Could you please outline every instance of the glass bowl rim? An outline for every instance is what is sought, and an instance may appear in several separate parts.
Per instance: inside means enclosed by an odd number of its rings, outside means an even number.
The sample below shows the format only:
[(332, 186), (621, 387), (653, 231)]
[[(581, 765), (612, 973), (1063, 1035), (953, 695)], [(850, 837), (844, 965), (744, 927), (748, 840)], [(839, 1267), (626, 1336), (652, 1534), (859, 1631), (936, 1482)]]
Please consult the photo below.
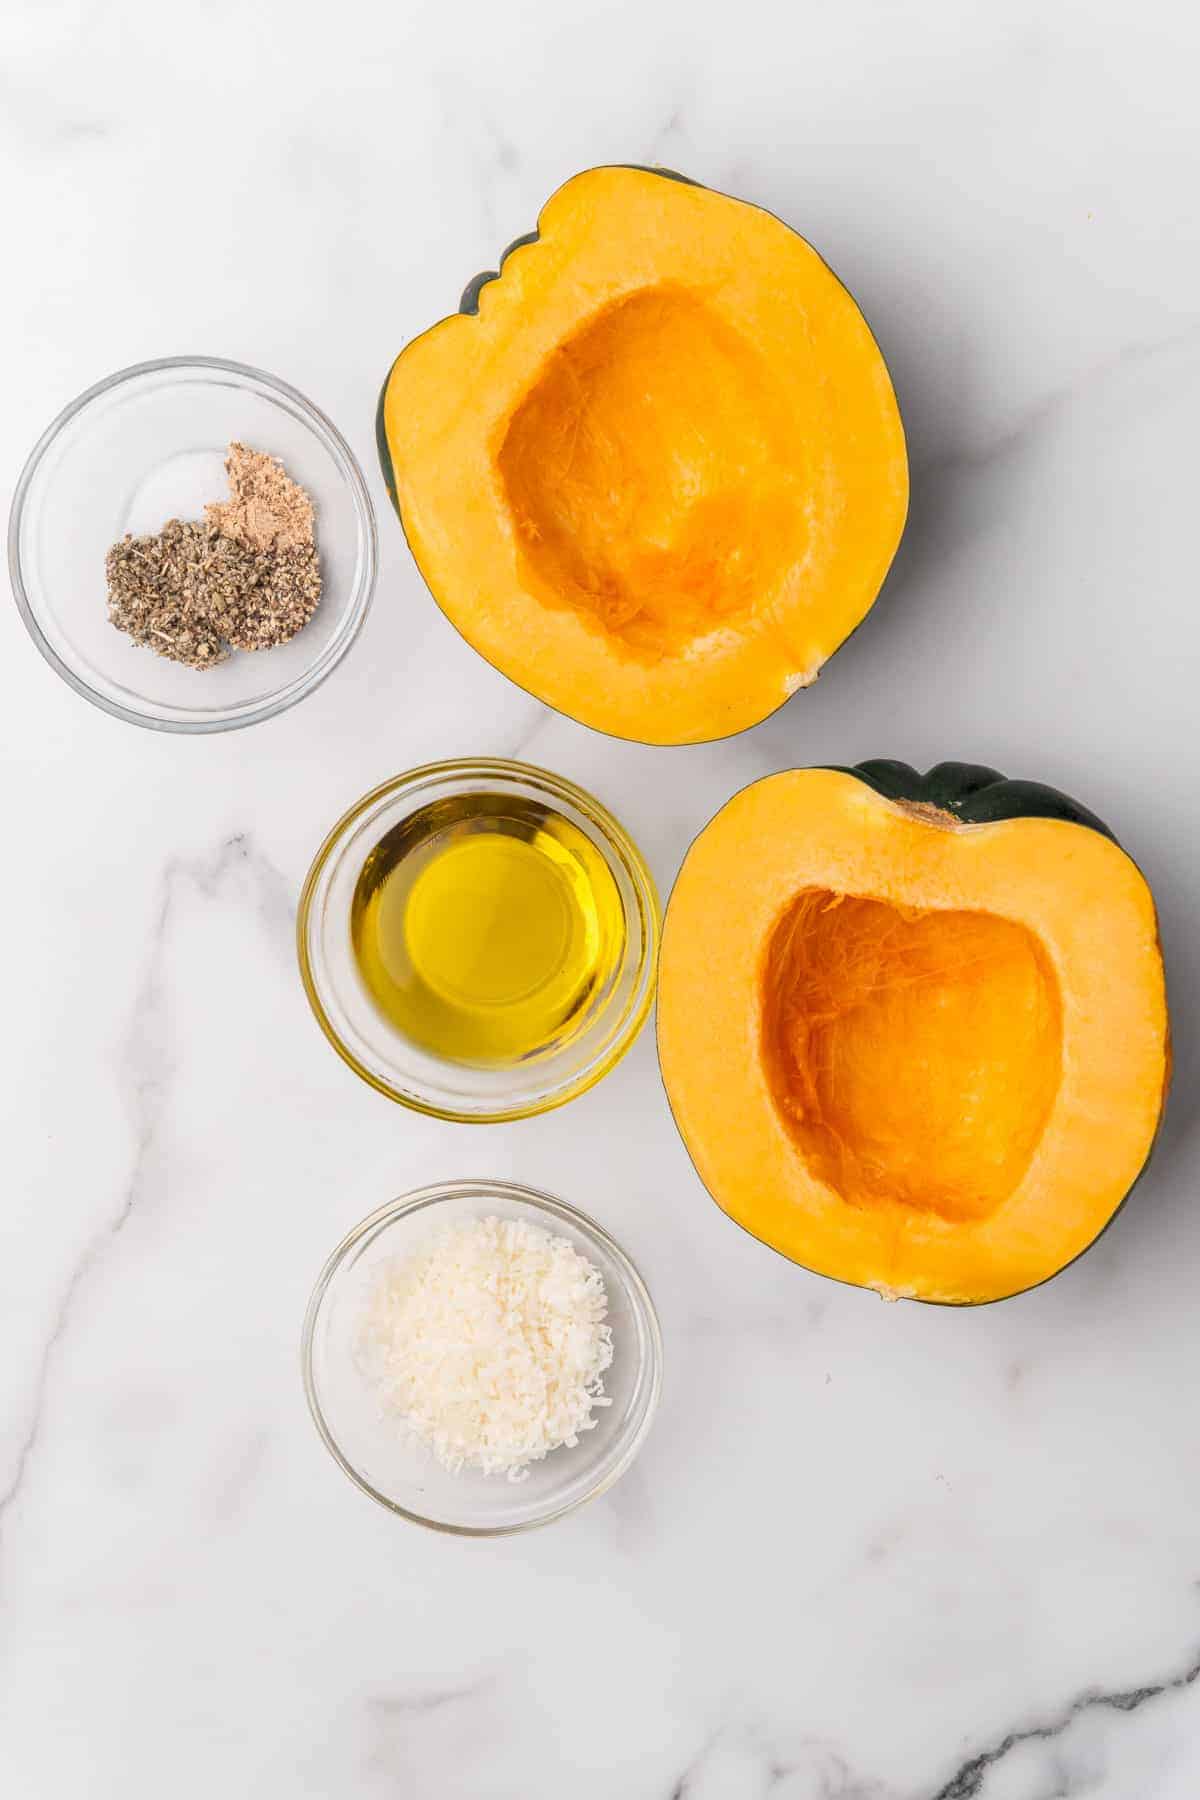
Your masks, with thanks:
[[(664, 1354), (661, 1326), (652, 1296), (636, 1264), (611, 1233), (592, 1216), (545, 1191), (508, 1180), (467, 1177), (422, 1186), (380, 1206), (346, 1233), (326, 1259), (310, 1295), (301, 1331), (301, 1369), (307, 1406), (322, 1442), (340, 1468), (362, 1492), (395, 1515), (411, 1523), (448, 1535), (477, 1538), (508, 1536), (539, 1528), (574, 1512), (609, 1489), (627, 1471), (644, 1443), (661, 1397)], [(574, 1499), (530, 1519), (507, 1525), (471, 1526), (435, 1519), (406, 1507), (377, 1490), (345, 1456), (332, 1431), (319, 1400), (313, 1368), (314, 1338), (326, 1295), (350, 1254), (367, 1235), (451, 1199), (515, 1199), (576, 1229), (586, 1242), (598, 1244), (617, 1266), (638, 1307), (646, 1329), (647, 1348), (639, 1364), (639, 1379), (649, 1379), (649, 1392), (635, 1430), (612, 1465), (604, 1467), (595, 1482)]]
[[(653, 875), (639, 847), (622, 824), (597, 797), (568, 778), (544, 767), (507, 758), (474, 756), (427, 762), (379, 783), (344, 812), (322, 840), (303, 883), (297, 909), (296, 940), (301, 979), (312, 1013), (329, 1043), (351, 1070), (382, 1096), (423, 1115), (457, 1123), (488, 1125), (539, 1116), (567, 1103), (591, 1089), (618, 1064), (640, 1034), (655, 999), (661, 926), (661, 904)], [(602, 1055), (560, 1090), (539, 1099), (467, 1111), (403, 1093), (365, 1067), (342, 1040), (318, 995), (308, 943), (308, 928), (315, 891), (331, 855), (356, 821), (380, 799), (436, 777), (474, 775), (536, 778), (574, 804), (599, 830), (607, 846), (618, 856), (636, 892), (643, 929), (641, 951), (634, 971), (642, 991), (622, 1027)]]
[[(283, 713), (316, 689), (338, 665), (359, 634), (373, 596), (378, 570), (378, 533), (374, 505), (359, 462), (333, 421), (300, 391), (286, 381), (252, 365), (205, 355), (176, 355), (143, 361), (120, 369), (94, 383), (65, 405), (42, 432), (25, 460), (14, 491), (8, 522), (7, 549), (10, 582), (17, 609), (33, 642), (45, 661), (75, 692), (108, 715), (144, 729), (196, 736), (247, 727)], [(45, 635), (25, 585), (21, 564), (20, 537), (29, 492), (44, 458), (63, 430), (95, 400), (128, 382), (151, 374), (192, 368), (213, 371), (262, 385), (276, 396), (291, 402), (331, 453), (348, 486), (366, 549), (356, 588), (339, 625), (312, 667), (270, 696), (247, 708), (196, 718), (159, 718), (101, 693), (58, 653)]]

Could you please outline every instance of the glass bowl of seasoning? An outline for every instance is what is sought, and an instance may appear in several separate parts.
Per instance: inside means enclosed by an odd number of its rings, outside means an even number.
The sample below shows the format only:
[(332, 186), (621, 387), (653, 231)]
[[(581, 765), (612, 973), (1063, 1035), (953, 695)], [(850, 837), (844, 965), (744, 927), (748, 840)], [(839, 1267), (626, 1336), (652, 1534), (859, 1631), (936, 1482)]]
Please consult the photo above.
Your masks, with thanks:
[(621, 1059), (647, 1018), (654, 991), (659, 927), (656, 888), (641, 853), (617, 820), (591, 795), (555, 774), (509, 760), (469, 759), (427, 765), (397, 777), (368, 793), (337, 822), (318, 852), (301, 893), (297, 947), (303, 984), (320, 1027), (348, 1065), (379, 1092), (424, 1114), (468, 1122), (492, 1122), (540, 1114), (589, 1089)]
[(330, 421), (295, 389), (263, 372), (211, 357), (146, 362), (103, 380), (72, 402), (46, 430), (21, 473), (9, 520), (9, 563), (14, 596), (30, 634), (47, 661), (76, 691), (115, 717), (152, 729), (200, 733), (251, 725), (281, 712), (314, 690), (352, 645), (371, 599), (377, 567), (373, 505), (355, 457)]
[(502, 1181), (466, 1180), (424, 1188), (381, 1208), (352, 1230), (328, 1259), (312, 1294), (303, 1329), (302, 1366), (308, 1402), (319, 1433), (338, 1464), (365, 1493), (405, 1519), (450, 1533), (492, 1537), (551, 1522), (605, 1491), (629, 1468), (649, 1429), (661, 1388), (662, 1342), (653, 1302), (631, 1259), (597, 1222), (552, 1196)]

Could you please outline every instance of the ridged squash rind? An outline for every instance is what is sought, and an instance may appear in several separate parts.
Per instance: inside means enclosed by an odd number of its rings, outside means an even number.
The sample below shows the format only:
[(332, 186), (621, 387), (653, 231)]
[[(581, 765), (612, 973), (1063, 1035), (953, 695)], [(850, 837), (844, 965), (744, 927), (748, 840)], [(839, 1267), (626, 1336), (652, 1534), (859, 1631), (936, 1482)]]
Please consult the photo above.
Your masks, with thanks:
[[(385, 381), (376, 420), (382, 473), (415, 559), (435, 600), (468, 642), (505, 675), (546, 704), (606, 734), (656, 744), (707, 741), (735, 734), (767, 716), (810, 680), (860, 623), (877, 595), (903, 530), (908, 490), (903, 431), (883, 357), (851, 297), (803, 238), (767, 211), (709, 189), (674, 171), (627, 164), (588, 170), (558, 190), (543, 210), (538, 227), (510, 244), (497, 271), (482, 271), (465, 288), (459, 310), (402, 350)], [(834, 293), (857, 334), (853, 350), (843, 348), (841, 323), (830, 340), (835, 386), (840, 356), (862, 359), (855, 392), (877, 396), (834, 406), (834, 419), (849, 412), (845, 449), (828, 453), (848, 457), (855, 467), (887, 468), (887, 474), (860, 478), (881, 483), (870, 505), (853, 484), (855, 520), (844, 547), (808, 588), (781, 563), (778, 610), (770, 580), (755, 585), (759, 609), (686, 641), (680, 655), (614, 640), (568, 606), (515, 603), (528, 576), (509, 576), (519, 560), (505, 529), (483, 531), (476, 557), (430, 548), (427, 510), (413, 500), (421, 463), (447, 412), (472, 407), (472, 375), (463, 375), (466, 397), (452, 393), (458, 353), (425, 389), (409, 373), (434, 339), (448, 330), (501, 330), (487, 292), (505, 288), (510, 257), (523, 285), (521, 305), (503, 320), (504, 331), (521, 333), (538, 301), (523, 298), (534, 277), (521, 255), (545, 256), (575, 192), (582, 207), (601, 195), (611, 212), (586, 241), (588, 256), (609, 239), (620, 203), (602, 190), (627, 176), (635, 184), (680, 188), (736, 209), (740, 229), (781, 231), (821, 272), (820, 316)], [(461, 529), (440, 536), (467, 545), (496, 492), (489, 455), (440, 483), (464, 509)], [(618, 232), (611, 249), (610, 296), (621, 291), (623, 256)], [(669, 244), (663, 250), (658, 275), (669, 284), (673, 271)], [(527, 391), (520, 382), (506, 400), (508, 417)], [(794, 311), (795, 343), (813, 329)], [(584, 285), (604, 304), (603, 284), (589, 275)], [(752, 543), (757, 533), (748, 529), (733, 534), (733, 542)], [(552, 331), (543, 348), (549, 357), (560, 340)], [(495, 435), (496, 418), (480, 424), (484, 436)], [(435, 418), (416, 417), (428, 402)], [(460, 350), (473, 340), (457, 337)]]
[[(691, 846), (668, 902), (660, 971), (658, 1034), (660, 1065), (671, 1113), (697, 1172), (716, 1204), (752, 1235), (817, 1274), (927, 1304), (973, 1306), (1012, 1297), (1052, 1280), (1094, 1245), (1122, 1209), (1149, 1163), (1162, 1121), (1171, 1071), (1169, 1019), (1154, 905), (1144, 877), (1097, 815), (1057, 790), (1036, 782), (1010, 781), (996, 770), (973, 764), (943, 763), (923, 775), (901, 762), (875, 761), (852, 767), (797, 770), (750, 784), (724, 806)], [(746, 1009), (758, 1005), (755, 993), (735, 994), (732, 1011), (723, 988), (731, 960), (754, 961), (754, 949), (722, 942), (718, 914), (696, 904), (695, 857), (715, 826), (750, 795), (809, 778), (831, 782), (831, 806), (849, 808), (843, 818), (827, 820), (827, 832), (898, 832), (894, 879), (882, 884), (895, 899), (920, 861), (922, 843), (939, 842), (938, 857), (953, 863), (956, 842), (983, 866), (1010, 854), (1027, 857), (1045, 893), (1062, 884), (1061, 913), (1068, 922), (1076, 900), (1072, 882), (1112, 884), (1114, 932), (1107, 934), (1103, 899), (1092, 896), (1098, 914), (1076, 933), (1094, 950), (1091, 1003), (1122, 981), (1105, 979), (1104, 961), (1125, 957), (1131, 1004), (1118, 1003), (1111, 1018), (1116, 1055), (1131, 1042), (1129, 1066), (1136, 1074), (1127, 1103), (1138, 1115), (1124, 1135), (1114, 1191), (1100, 1196), (1093, 1218), (1056, 1246), (1051, 1218), (1044, 1268), (1018, 1258), (1019, 1273), (1008, 1279), (995, 1261), (970, 1262), (973, 1227), (966, 1229), (960, 1281), (942, 1267), (938, 1281), (896, 1280), (863, 1268), (838, 1269), (836, 1254), (807, 1255), (793, 1216), (787, 1244), (754, 1216), (764, 1183), (734, 1193), (743, 1167), (761, 1174), (762, 1160), (740, 1153), (737, 1132), (754, 1130), (755, 1083), (743, 1080), (747, 1043), (703, 1040), (713, 1013), (746, 1022)], [(762, 881), (752, 846), (763, 841), (767, 808), (757, 809), (753, 837), (725, 841), (737, 870), (725, 885), (726, 896), (752, 894)], [(1105, 1056), (1106, 1019), (1067, 1021), (1074, 1040)], [(706, 953), (680, 958), (681, 934), (693, 943), (705, 930), (711, 934)], [(804, 817), (805, 842), (820, 835), (820, 804)], [(704, 874), (710, 891), (722, 877), (711, 861)], [(798, 856), (795, 886), (811, 880)], [(709, 1150), (721, 1141), (724, 1163), (717, 1167)], [(773, 822), (780, 833), (787, 831), (787, 808)], [(1092, 1128), (1101, 1137), (1105, 1128), (1102, 1106)], [(698, 1083), (691, 1078), (706, 1062), (711, 1072)]]

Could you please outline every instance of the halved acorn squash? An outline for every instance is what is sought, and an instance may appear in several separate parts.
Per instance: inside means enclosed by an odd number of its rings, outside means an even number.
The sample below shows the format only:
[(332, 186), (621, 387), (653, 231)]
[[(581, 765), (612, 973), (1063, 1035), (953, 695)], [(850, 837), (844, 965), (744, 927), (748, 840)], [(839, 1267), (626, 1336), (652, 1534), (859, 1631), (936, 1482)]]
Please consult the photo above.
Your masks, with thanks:
[(686, 857), (668, 907), (661, 962), (657, 1025), (662, 1073), (677, 1127), (716, 1203), (753, 1234), (809, 1269), (892, 1296), (968, 1305), (1016, 1294), (1055, 1275), (1091, 1244), (1112, 1218), (1148, 1160), (1169, 1081), (1168, 1016), (1154, 904), (1144, 877), (1097, 818), (1055, 791), (971, 765), (942, 764), (923, 777), (900, 763), (876, 762), (853, 769), (802, 769), (762, 779), (733, 798), (701, 834)]
[(902, 425), (885, 363), (857, 306), (813, 248), (768, 212), (661, 171), (603, 166), (570, 179), (543, 208), (537, 231), (509, 248), (499, 274), (477, 277), (464, 292), (462, 307), (400, 352), (381, 394), (377, 435), (385, 477), (419, 567), (450, 622), (496, 667), (548, 704), (596, 729), (649, 743), (681, 743), (723, 737), (758, 722), (815, 675), (872, 606), (902, 534), (909, 481)]

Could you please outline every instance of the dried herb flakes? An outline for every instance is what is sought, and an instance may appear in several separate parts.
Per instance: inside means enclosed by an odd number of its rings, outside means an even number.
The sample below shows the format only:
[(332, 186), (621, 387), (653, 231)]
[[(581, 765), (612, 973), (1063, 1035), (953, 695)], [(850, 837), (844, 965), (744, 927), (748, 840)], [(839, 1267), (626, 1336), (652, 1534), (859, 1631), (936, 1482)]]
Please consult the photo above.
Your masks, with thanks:
[[(228, 468), (236, 500), (245, 499), (246, 485), (232, 480), (249, 466), (261, 486), (251, 496), (259, 506), (257, 534), (233, 535), (245, 521), (232, 509), (227, 513), (218, 505), (207, 508), (208, 522), (170, 520), (157, 535), (124, 538), (110, 548), (106, 558), (109, 618), (113, 625), (158, 654), (197, 669), (212, 668), (228, 658), (230, 648), (248, 651), (272, 648), (289, 641), (312, 618), (321, 596), (321, 572), (312, 527), (312, 502), (285, 474), (277, 461), (234, 444)], [(278, 507), (279, 530), (269, 531), (260, 505), (264, 495)]]

